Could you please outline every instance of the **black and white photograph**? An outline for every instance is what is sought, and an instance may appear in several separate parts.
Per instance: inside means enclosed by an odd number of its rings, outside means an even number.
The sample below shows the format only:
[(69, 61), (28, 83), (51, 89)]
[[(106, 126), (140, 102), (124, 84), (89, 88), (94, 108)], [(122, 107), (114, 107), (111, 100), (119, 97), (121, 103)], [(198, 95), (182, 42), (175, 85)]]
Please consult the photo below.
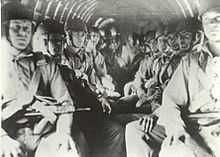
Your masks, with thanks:
[(1, 0), (0, 77), (0, 103), (1, 107), (0, 142), (0, 157), (220, 157), (220, 0)]

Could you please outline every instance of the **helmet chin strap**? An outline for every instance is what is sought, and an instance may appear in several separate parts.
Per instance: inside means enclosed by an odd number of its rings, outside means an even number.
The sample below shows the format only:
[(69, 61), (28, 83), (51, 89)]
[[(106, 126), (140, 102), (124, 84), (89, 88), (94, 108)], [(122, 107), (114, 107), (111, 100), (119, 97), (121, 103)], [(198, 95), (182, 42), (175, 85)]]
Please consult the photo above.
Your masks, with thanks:
[(11, 47), (18, 51), (22, 52), (30, 48), (30, 43), (32, 43), (32, 39), (29, 44), (26, 48), (22, 49), (19, 49), (15, 47), (11, 41), (9, 34), (6, 38)]
[(8, 33), (7, 39), (11, 47), (15, 48), (16, 50), (17, 48), (14, 47), (10, 39), (9, 35)]
[(16, 51), (20, 51), (21, 52), (25, 50), (26, 49), (23, 50), (16, 48), (12, 43), (9, 36), (8, 35), (7, 40), (8, 42), (12, 48)]
[(72, 40), (71, 41), (72, 46), (71, 44), (71, 46), (77, 49), (81, 49), (81, 48), (76, 46)]
[(68, 31), (67, 38), (67, 45), (71, 46), (73, 49), (82, 49), (82, 47), (77, 47), (74, 43), (71, 36), (70, 35)]
[(49, 47), (49, 34), (47, 34), (47, 44), (45, 45), (46, 47), (47, 53), (52, 56), (53, 54), (50, 52)]
[(83, 47), (84, 46), (80, 47), (76, 46), (74, 43), (70, 34), (70, 32), (66, 31), (66, 36), (67, 40), (65, 41), (67, 41), (67, 45), (70, 46), (75, 49), (82, 49)]

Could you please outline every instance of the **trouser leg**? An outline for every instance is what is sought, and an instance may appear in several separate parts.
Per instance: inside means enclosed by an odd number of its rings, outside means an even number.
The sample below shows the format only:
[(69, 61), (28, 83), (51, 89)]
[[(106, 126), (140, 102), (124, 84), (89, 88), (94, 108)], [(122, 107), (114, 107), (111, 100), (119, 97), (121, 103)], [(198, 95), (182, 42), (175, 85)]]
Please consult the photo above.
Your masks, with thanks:
[(220, 136), (213, 136), (212, 131), (217, 128), (220, 126), (218, 126), (214, 125), (216, 126), (205, 127), (201, 128), (201, 130), (199, 134), (201, 135), (204, 140), (204, 141), (210, 149), (212, 153), (214, 156), (215, 157), (220, 157), (220, 147), (219, 149), (220, 143)]
[(32, 129), (28, 128), (20, 128), (19, 130), (18, 128), (15, 138), (21, 145), (21, 148), (25, 155), (25, 157), (30, 157), (34, 156), (35, 151), (39, 144), (41, 139), (41, 136), (39, 135), (33, 134), (33, 133)]
[(134, 121), (127, 124), (126, 129), (125, 137), (126, 141), (126, 147), (127, 157), (152, 157), (153, 153), (153, 149), (146, 143), (145, 136), (144, 132), (139, 129), (139, 121)]
[[(67, 147), (63, 147), (62, 145), (58, 145), (57, 140), (56, 138), (60, 138), (56, 136), (56, 133), (52, 133), (48, 135), (44, 137), (43, 137), (38, 146), (36, 150), (35, 157), (63, 157), (61, 156), (68, 157), (72, 157), (70, 156), (77, 157), (85, 157), (85, 152), (81, 152), (86, 150), (82, 148), (86, 145), (78, 145), (81, 144), (85, 144), (84, 141), (80, 141), (80, 143), (78, 143), (79, 141), (77, 140), (76, 142), (76, 139), (83, 140), (83, 139), (80, 133), (74, 135), (78, 135), (80, 137), (75, 137), (73, 141), (74, 143), (74, 145), (72, 145), (71, 150), (67, 144)], [(63, 139), (58, 139), (61, 140)]]
[(73, 139), (76, 144), (76, 148), (79, 155), (79, 157), (89, 157), (89, 149), (88, 144), (85, 137), (83, 133), (76, 124), (73, 124), (73, 127), (71, 135)]
[(125, 156), (125, 152), (124, 133), (124, 129), (121, 125), (114, 121), (110, 120), (110, 118), (104, 114), (88, 112), (80, 112), (82, 113), (77, 113), (73, 116), (76, 122), (80, 127), (88, 142), (91, 153), (90, 152), (91, 156), (98, 157), (104, 157), (102, 156), (109, 157), (121, 157)]
[(213, 157), (213, 155), (211, 155), (211, 152), (209, 147), (207, 147), (207, 141), (205, 141), (204, 135), (208, 135), (203, 130), (199, 132), (199, 130), (198, 129), (194, 129), (192, 128), (196, 126), (191, 125), (190, 124), (191, 128), (187, 127), (187, 130), (190, 135), (190, 138), (186, 139), (179, 139), (179, 142), (176, 143), (172, 145), (162, 145), (162, 146), (159, 157), (168, 157), (166, 156), (173, 157)]

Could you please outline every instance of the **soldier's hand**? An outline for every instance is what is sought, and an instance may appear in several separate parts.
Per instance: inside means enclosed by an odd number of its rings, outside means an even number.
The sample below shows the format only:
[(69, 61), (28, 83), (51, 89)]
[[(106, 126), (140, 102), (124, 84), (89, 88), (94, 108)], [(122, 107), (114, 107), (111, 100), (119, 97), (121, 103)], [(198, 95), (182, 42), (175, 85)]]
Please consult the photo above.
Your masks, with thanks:
[(20, 144), (19, 142), (13, 139), (7, 135), (5, 135), (1, 137), (1, 147), (0, 156), (3, 157), (1, 156), (8, 157), (18, 157), (19, 155), (23, 155), (23, 153), (21, 149)]
[(135, 95), (137, 90), (136, 89), (134, 82), (129, 82), (125, 84), (124, 89), (124, 95), (127, 96), (131, 95)]
[(211, 133), (212, 136), (216, 137), (220, 137), (220, 126), (216, 126)]
[(136, 108), (138, 108), (142, 106), (146, 101), (144, 99), (140, 98), (137, 102), (136, 104)]
[(184, 128), (174, 133), (168, 134), (166, 138), (163, 143), (163, 146), (169, 146), (174, 145), (178, 143), (179, 143), (179, 141), (183, 142), (184, 143), (188, 143), (190, 139), (190, 135), (188, 134)]
[(121, 96), (120, 93), (113, 91), (109, 91), (111, 90), (107, 91), (106, 92), (108, 96), (108, 97), (113, 98), (119, 98)]
[(145, 116), (139, 119), (139, 123), (142, 129), (145, 133), (147, 133), (151, 132), (155, 124), (156, 118), (156, 116), (154, 115), (149, 115)]
[(101, 102), (102, 108), (104, 113), (106, 113), (110, 114), (112, 110), (110, 104), (106, 99), (106, 98), (103, 97), (98, 100)]

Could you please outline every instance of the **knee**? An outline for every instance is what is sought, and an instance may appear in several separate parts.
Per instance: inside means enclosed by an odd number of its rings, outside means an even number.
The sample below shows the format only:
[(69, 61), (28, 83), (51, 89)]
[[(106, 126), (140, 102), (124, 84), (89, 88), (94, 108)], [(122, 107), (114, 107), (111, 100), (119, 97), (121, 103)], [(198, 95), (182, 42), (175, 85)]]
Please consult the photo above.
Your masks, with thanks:
[(172, 157), (196, 157), (196, 156), (192, 149), (182, 143), (178, 144), (170, 146), (162, 147), (160, 153), (159, 152), (159, 157), (169, 157), (167, 156)]
[(72, 156), (79, 157), (79, 155), (77, 151), (76, 152), (76, 148), (72, 148), (71, 150), (66, 150), (60, 147), (58, 150), (58, 147), (57, 142), (54, 142), (54, 134), (52, 134), (47, 137), (43, 138), (40, 142), (38, 147), (37, 148), (35, 155), (35, 157), (43, 157), (48, 156), (59, 157), (64, 156), (68, 157)]
[(115, 137), (113, 138), (117, 141), (123, 141), (124, 139), (125, 128), (121, 125), (117, 123), (115, 125), (114, 123), (112, 130), (113, 128), (112, 133), (113, 136), (111, 137)]
[(57, 156), (53, 150), (52, 142), (52, 138), (51, 140), (49, 136), (48, 138), (43, 138), (39, 144), (36, 151), (35, 156), (36, 157), (52, 156), (53, 155), (54, 157), (58, 157)]
[(106, 120), (102, 122), (98, 127), (100, 129), (99, 132), (99, 137), (98, 141), (102, 140), (102, 144), (104, 139), (104, 143), (110, 144), (115, 143), (115, 144), (118, 143), (122, 143), (124, 140), (124, 127), (118, 123), (114, 121), (107, 119), (108, 120), (104, 119)]
[(115, 122), (111, 122), (110, 125), (109, 130), (108, 128), (109, 132), (111, 132), (113, 134), (119, 134), (124, 133), (125, 127), (124, 129), (124, 125), (123, 127), (120, 123)]
[(134, 121), (132, 122), (131, 122), (126, 125), (125, 132), (126, 136), (131, 136), (135, 135), (138, 131), (138, 123), (137, 125), (138, 121)]

